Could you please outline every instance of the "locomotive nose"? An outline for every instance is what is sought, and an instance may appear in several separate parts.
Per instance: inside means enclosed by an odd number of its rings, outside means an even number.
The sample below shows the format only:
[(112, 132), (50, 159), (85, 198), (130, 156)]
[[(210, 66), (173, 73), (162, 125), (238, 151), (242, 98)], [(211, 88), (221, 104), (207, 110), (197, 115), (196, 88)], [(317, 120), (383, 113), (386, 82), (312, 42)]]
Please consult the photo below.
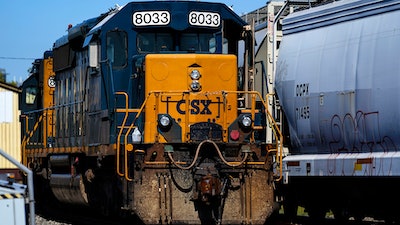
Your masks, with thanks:
[[(228, 138), (224, 133), (222, 124), (227, 123), (231, 123), (235, 120), (237, 113), (237, 94), (226, 95), (226, 93), (235, 91), (237, 87), (237, 82), (236, 77), (237, 71), (236, 56), (232, 55), (178, 54), (148, 54), (145, 58), (146, 69), (145, 74), (145, 90), (146, 94), (149, 98), (145, 107), (146, 117), (151, 121), (158, 121), (155, 123), (149, 122), (158, 129), (150, 129), (148, 125), (144, 132), (145, 141), (152, 142), (157, 135), (153, 133), (160, 132), (162, 138), (160, 142), (177, 142), (200, 141), (209, 138), (215, 138), (215, 140), (222, 140)], [(186, 133), (190, 133), (189, 137)]]

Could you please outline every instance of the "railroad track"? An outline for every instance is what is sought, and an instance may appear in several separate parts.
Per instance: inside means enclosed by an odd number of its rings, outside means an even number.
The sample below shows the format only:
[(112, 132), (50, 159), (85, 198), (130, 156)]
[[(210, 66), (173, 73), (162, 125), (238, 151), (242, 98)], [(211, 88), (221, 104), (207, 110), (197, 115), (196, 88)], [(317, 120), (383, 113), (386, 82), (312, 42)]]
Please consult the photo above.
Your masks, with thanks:
[(50, 204), (37, 210), (36, 215), (36, 225), (133, 225), (145, 225), (139, 220), (134, 216), (130, 216), (126, 218), (115, 216), (104, 216), (100, 213), (81, 206), (63, 206)]
[[(131, 217), (126, 219), (116, 218), (109, 218), (101, 216), (92, 212), (87, 212), (87, 210), (71, 209), (63, 209), (65, 210), (44, 213), (40, 213), (40, 215), (36, 217), (36, 224), (41, 225), (133, 225), (144, 225), (137, 218)], [(283, 215), (280, 215), (275, 218), (269, 220), (263, 225), (344, 225), (343, 223), (339, 223), (332, 218), (327, 218), (317, 224), (312, 222), (308, 217), (298, 217), (295, 221), (291, 222), (285, 219)], [(384, 225), (388, 224), (395, 225), (394, 223), (386, 223), (383, 221), (379, 221), (367, 218), (362, 221), (349, 220), (345, 225)]]
[(326, 217), (324, 220), (316, 222), (311, 220), (308, 216), (300, 216), (296, 217), (293, 221), (290, 221), (281, 214), (280, 214), (267, 221), (264, 225), (390, 225), (388, 224), (395, 225), (400, 225), (400, 224), (396, 223), (387, 223), (384, 221), (380, 220), (376, 220), (372, 218), (366, 218), (361, 221), (357, 221), (351, 218), (347, 221), (343, 223), (344, 222), (340, 222), (336, 221), (333, 217)]
[[(81, 206), (69, 206), (61, 205), (56, 202), (48, 201), (46, 206), (38, 207), (37, 210), (36, 224), (39, 225), (134, 225), (144, 225), (136, 216), (130, 216), (126, 218), (122, 218), (117, 216), (111, 217), (104, 216), (97, 212)], [(396, 225), (396, 223), (386, 223), (383, 221), (367, 218), (361, 221), (356, 221), (351, 219), (345, 224), (337, 222), (333, 217), (328, 216), (322, 221), (316, 223), (310, 220), (309, 216), (298, 216), (293, 221), (289, 221), (283, 214), (276, 214), (268, 220), (264, 225), (385, 225), (387, 224)]]

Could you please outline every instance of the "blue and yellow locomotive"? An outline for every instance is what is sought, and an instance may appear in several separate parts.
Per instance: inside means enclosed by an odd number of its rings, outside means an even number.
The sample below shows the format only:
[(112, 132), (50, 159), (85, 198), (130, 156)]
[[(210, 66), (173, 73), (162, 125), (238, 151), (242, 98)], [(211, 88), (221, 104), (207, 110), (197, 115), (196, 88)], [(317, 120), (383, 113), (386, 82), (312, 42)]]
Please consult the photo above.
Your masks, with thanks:
[[(251, 28), (229, 8), (223, 4), (189, 1), (156, 1), (150, 2), (132, 2), (122, 7), (118, 6), (106, 13), (69, 28), (68, 34), (56, 41), (51, 54), (47, 53), (43, 60), (52, 62), (52, 71), (40, 70), (24, 82), (21, 105), (23, 130), (23, 162), (37, 173), (42, 186), (48, 187), (60, 202), (89, 205), (101, 209), (103, 213), (118, 213), (122, 211), (134, 213), (146, 224), (263, 224), (276, 208), (274, 200), (274, 181), (279, 174), (281, 137), (276, 124), (267, 110), (265, 97), (248, 87), (248, 79), (252, 71), (251, 49), (253, 41)], [(276, 137), (274, 143), (265, 143), (266, 129), (275, 129)], [(243, 72), (239, 73), (238, 64), (240, 56), (245, 63)], [(244, 55), (239, 55), (239, 45), (246, 46)], [(31, 102), (23, 101), (30, 95)]]

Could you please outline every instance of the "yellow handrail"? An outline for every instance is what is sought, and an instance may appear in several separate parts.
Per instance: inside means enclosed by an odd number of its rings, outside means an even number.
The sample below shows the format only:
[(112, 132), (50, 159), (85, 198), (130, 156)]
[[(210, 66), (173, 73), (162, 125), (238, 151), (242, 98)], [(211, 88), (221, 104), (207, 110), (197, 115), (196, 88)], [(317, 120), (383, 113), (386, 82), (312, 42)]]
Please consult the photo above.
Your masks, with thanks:
[[(127, 93), (125, 92), (116, 92), (115, 95), (124, 95), (125, 97), (125, 109), (126, 109), (123, 121), (117, 137), (117, 147), (116, 145), (117, 151), (117, 155), (116, 159), (117, 163), (116, 167), (117, 169), (117, 173), (119, 176), (123, 176), (125, 175), (121, 172), (120, 171), (120, 138), (123, 132), (123, 130), (125, 126), (125, 124), (129, 115), (128, 112), (128, 103), (129, 97)], [(122, 112), (124, 112), (123, 110)]]
[(24, 135), (22, 142), (21, 150), (21, 154), (22, 160), (24, 165), (27, 165), (25, 154), (26, 146), (32, 136), (39, 126), (43, 119), (43, 112), (39, 117), (37, 121), (36, 121), (32, 130), (30, 132), (29, 129), (29, 119), (26, 115), (25, 118), (25, 131), (26, 135)]
[[(252, 95), (251, 112), (252, 119), (256, 118), (255, 117), (255, 101), (257, 100), (257, 96), (259, 100), (260, 99), (265, 109), (265, 114), (266, 112), (268, 123), (275, 129), (272, 129), (277, 140), (276, 143), (276, 149), (278, 150), (275, 150), (277, 152), (275, 161), (279, 164), (279, 173), (278, 177), (275, 181), (279, 181), (282, 179), (282, 175), (283, 167), (282, 169), (283, 149), (283, 136), (278, 126), (271, 113), (268, 109), (268, 105), (266, 101), (262, 97), (260, 93), (256, 91), (226, 91), (226, 93), (243, 94), (250, 94)], [(268, 98), (269, 95), (273, 95), (275, 94), (267, 94), (265, 99), (269, 99)], [(273, 151), (273, 150), (268, 150), (269, 153)]]
[[(134, 124), (139, 117), (143, 110), (151, 93), (147, 96), (145, 100), (139, 109), (130, 109), (128, 108), (129, 104), (129, 97), (127, 93), (125, 92), (115, 92), (116, 95), (124, 95), (125, 97), (125, 108), (121, 110), (122, 109), (116, 109), (116, 112), (124, 112), (125, 114), (122, 125), (120, 126), (120, 130), (117, 137), (117, 171), (118, 175), (123, 176), (125, 176), (126, 180), (130, 181), (134, 180), (133, 179), (129, 177), (128, 170), (128, 152), (132, 151), (134, 149), (130, 149), (126, 148), (127, 144), (127, 139), (130, 132), (135, 126)], [(137, 112), (137, 113), (133, 121), (128, 128), (128, 129), (125, 134), (124, 139), (125, 152), (124, 153), (124, 169), (124, 173), (120, 172), (120, 140), (123, 133), (123, 129), (127, 128), (125, 127), (126, 121), (129, 115), (129, 112)]]

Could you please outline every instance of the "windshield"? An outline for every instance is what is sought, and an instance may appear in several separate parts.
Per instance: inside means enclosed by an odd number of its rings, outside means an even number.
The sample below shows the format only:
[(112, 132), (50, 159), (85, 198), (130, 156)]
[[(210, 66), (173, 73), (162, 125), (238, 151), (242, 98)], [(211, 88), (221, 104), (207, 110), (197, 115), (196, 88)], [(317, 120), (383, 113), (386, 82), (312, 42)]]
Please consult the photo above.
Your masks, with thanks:
[[(216, 53), (217, 47), (216, 35), (211, 33), (182, 33), (176, 35), (172, 33), (139, 33), (137, 37), (137, 48), (138, 52), (143, 53), (155, 52), (172, 51), (177, 52)], [(224, 46), (227, 45), (227, 41), (228, 40), (224, 39)], [(223, 48), (225, 54), (225, 48)]]

